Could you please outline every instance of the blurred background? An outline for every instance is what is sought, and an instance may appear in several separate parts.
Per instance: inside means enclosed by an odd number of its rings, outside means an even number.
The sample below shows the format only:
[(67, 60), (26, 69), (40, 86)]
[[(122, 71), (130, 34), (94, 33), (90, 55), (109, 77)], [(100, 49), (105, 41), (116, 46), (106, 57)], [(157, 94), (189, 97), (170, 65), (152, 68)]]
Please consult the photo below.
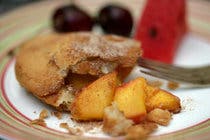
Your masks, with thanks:
[[(0, 14), (2, 14), (6, 12), (22, 5), (35, 2), (40, 1), (42, 0), (0, 0)], [(206, 0), (204, 1), (209, 1), (210, 3), (210, 0)]]
[(30, 3), (39, 1), (41, 0), (0, 0), (0, 14), (4, 13), (19, 6)]

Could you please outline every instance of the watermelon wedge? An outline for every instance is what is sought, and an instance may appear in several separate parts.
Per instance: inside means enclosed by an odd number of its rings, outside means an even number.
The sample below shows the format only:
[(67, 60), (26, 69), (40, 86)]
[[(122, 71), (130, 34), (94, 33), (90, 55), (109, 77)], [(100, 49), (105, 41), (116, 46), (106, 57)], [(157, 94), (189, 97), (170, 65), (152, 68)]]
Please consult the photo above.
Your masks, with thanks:
[(186, 16), (186, 4), (185, 0), (147, 0), (147, 2), (144, 10), (142, 16), (137, 25), (137, 29), (134, 37), (142, 43), (142, 47), (144, 52), (143, 57), (160, 61), (168, 63), (172, 63), (177, 49), (181, 40), (183, 36), (186, 32), (187, 31)]

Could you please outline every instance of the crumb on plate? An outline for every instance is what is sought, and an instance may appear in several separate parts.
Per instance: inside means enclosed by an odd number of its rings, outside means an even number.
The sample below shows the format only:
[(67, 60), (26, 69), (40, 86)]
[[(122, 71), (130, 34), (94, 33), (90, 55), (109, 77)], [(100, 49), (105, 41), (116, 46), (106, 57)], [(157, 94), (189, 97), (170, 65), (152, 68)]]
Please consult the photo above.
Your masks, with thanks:
[(157, 129), (158, 128), (157, 124), (152, 122), (145, 121), (140, 124), (134, 125), (128, 128), (127, 132), (126, 133), (126, 139), (131, 140), (139, 140), (146, 139), (150, 133), (151, 133)]
[(39, 115), (39, 118), (37, 119), (32, 120), (30, 123), (32, 125), (38, 125), (46, 127), (46, 124), (44, 119), (48, 117), (48, 111), (46, 109), (42, 109), (42, 110)]
[(44, 120), (42, 119), (36, 119), (34, 120), (33, 120), (29, 123), (32, 125), (38, 125), (46, 127), (46, 124)]
[(41, 120), (47, 118), (48, 116), (48, 111), (46, 109), (42, 109), (42, 110), (39, 115), (39, 119)]
[(62, 113), (58, 111), (54, 111), (52, 112), (51, 113), (51, 114), (59, 119), (62, 119)]
[(102, 126), (102, 121), (91, 121), (85, 122), (81, 121), (81, 122), (76, 121), (74, 122), (78, 127), (82, 127), (85, 133), (86, 132), (91, 131), (95, 129), (96, 128), (100, 129)]
[(108, 134), (112, 136), (117, 136), (124, 135), (129, 127), (132, 126), (133, 122), (132, 120), (126, 119), (123, 113), (118, 110), (116, 103), (113, 102), (111, 106), (106, 107), (104, 111), (103, 126), (103, 131)]
[(168, 125), (171, 119), (171, 114), (168, 110), (164, 110), (157, 108), (151, 111), (147, 114), (147, 120), (153, 122), (154, 122), (161, 125), (166, 126)]
[(83, 134), (82, 130), (78, 128), (74, 128), (70, 127), (67, 123), (60, 123), (60, 127), (65, 129), (68, 130), (69, 134), (76, 135), (82, 135)]

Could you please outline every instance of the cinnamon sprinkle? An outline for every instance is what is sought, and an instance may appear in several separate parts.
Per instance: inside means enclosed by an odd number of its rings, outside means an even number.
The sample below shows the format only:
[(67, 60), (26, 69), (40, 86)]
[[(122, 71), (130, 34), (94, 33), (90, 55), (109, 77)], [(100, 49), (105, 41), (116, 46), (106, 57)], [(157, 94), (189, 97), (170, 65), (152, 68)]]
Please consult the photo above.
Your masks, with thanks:
[(178, 88), (179, 87), (179, 83), (175, 82), (169, 81), (167, 85), (168, 89), (174, 90)]

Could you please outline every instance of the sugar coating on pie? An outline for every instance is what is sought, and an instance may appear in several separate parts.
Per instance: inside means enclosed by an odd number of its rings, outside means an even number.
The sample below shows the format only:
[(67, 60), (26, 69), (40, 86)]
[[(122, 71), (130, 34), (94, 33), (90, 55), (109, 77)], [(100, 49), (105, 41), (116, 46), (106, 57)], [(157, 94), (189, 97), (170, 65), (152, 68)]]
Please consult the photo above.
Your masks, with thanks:
[(46, 103), (55, 107), (61, 110), (69, 110), (71, 103), (74, 99), (75, 94), (84, 86), (92, 82), (103, 75), (116, 70), (120, 73), (125, 76), (128, 72), (135, 64), (138, 57), (141, 56), (140, 43), (132, 39), (122, 37), (114, 35), (98, 35), (88, 32), (74, 32), (76, 33), (60, 34), (52, 33), (50, 34), (38, 36), (24, 43), (20, 48), (16, 58), (15, 70), (17, 79), (22, 86), (28, 91)]

